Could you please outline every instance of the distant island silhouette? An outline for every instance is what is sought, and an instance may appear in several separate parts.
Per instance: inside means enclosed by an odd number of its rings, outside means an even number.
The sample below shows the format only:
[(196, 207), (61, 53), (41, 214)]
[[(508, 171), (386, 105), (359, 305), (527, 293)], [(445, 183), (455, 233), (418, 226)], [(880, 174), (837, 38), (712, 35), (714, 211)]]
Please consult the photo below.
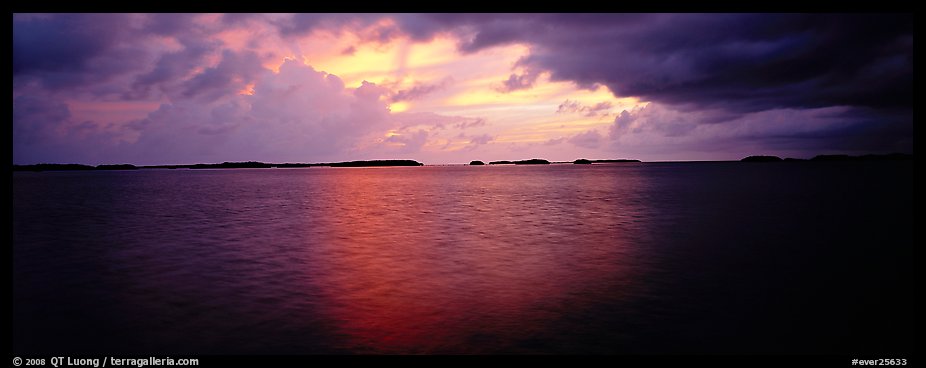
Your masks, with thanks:
[(488, 164), (493, 165), (501, 165), (505, 164), (524, 165), (533, 165), (540, 164), (547, 165), (551, 163), (547, 160), (543, 159), (537, 159), (536, 158), (532, 159), (515, 161), (501, 160), (503, 161), (493, 161)]
[(191, 169), (203, 169), (226, 168), (269, 168), (273, 167), (272, 165), (260, 162), (248, 161), (250, 162), (226, 162), (219, 164), (196, 164), (189, 167)]
[(33, 165), (13, 165), (13, 171), (72, 171), (95, 170), (136, 170), (139, 168), (130, 164), (102, 165), (94, 166), (78, 164), (35, 164)]
[(632, 159), (602, 159), (594, 160), (582, 159), (578, 159), (574, 161), (573, 160), (573, 164), (581, 164), (604, 163), (615, 163), (636, 162), (641, 162), (640, 160)]
[(291, 163), (275, 164), (252, 161), (244, 162), (227, 162), (212, 164), (166, 165), (137, 166), (129, 164), (103, 165), (94, 166), (78, 164), (45, 164), (23, 165), (13, 165), (13, 171), (68, 171), (91, 170), (126, 170), (147, 169), (218, 169), (241, 168), (291, 168), (321, 166), (334, 167), (371, 167), (394, 166), (423, 166), (423, 164), (413, 160), (368, 160), (366, 161), (354, 161), (327, 163)]
[[(423, 164), (413, 160), (372, 160), (370, 161), (354, 161), (334, 163), (328, 164), (328, 166), (335, 167), (358, 167), (381, 166), (423, 166)], [(324, 166), (323, 164), (318, 166)]]
[[(211, 164), (165, 165), (158, 165), (138, 166), (130, 164), (103, 164), (95, 166), (80, 164), (61, 164), (47, 163), (24, 165), (13, 165), (13, 171), (30, 171), (34, 172), (49, 171), (126, 170), (151, 169), (216, 169), (239, 168), (296, 168), (319, 167), (378, 167), (401, 166), (423, 166), (424, 164), (414, 160), (361, 160), (355, 161), (324, 163), (266, 163), (254, 161), (240, 162), (227, 162)], [(739, 162), (831, 162), (854, 161), (890, 161), (913, 160), (913, 154), (898, 153), (888, 154), (869, 154), (854, 156), (843, 154), (818, 155), (810, 159), (788, 158), (766, 155), (755, 155), (742, 158)], [(512, 161), (508, 160), (492, 161), (488, 165), (549, 165), (550, 161), (543, 159), (535, 158), (531, 159)], [(581, 158), (570, 163), (574, 164), (612, 163), (643, 162), (635, 159), (604, 159), (592, 160)], [(484, 161), (474, 160), (468, 165), (486, 165)], [(569, 161), (557, 161), (556, 164), (569, 164)]]
[(739, 161), (743, 162), (777, 162), (782, 161), (782, 158), (775, 156), (755, 155), (757, 156), (749, 156), (744, 158)]

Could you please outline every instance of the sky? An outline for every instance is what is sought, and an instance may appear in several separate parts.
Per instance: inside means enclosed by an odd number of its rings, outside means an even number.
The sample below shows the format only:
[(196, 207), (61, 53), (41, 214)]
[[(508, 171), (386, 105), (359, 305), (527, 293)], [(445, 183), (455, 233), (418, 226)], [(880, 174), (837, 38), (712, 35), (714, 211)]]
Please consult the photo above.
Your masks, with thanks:
[(13, 164), (58, 163), (156, 165), (235, 161), (290, 162), (325, 162), (376, 159), (412, 159), (428, 164), (543, 158), (553, 161), (626, 158), (648, 161), (733, 160), (756, 154), (809, 158), (819, 154), (913, 153), (913, 18), (912, 14), (233, 14), (13, 14)]

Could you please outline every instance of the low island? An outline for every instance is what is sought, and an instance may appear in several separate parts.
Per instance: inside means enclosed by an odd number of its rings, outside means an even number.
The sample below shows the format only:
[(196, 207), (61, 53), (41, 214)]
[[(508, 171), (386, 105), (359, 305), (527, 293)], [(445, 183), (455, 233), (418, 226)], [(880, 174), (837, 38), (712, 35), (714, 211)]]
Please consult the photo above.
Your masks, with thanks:
[[(423, 164), (413, 160), (370, 160), (368, 161), (351, 161), (347, 162), (331, 163), (326, 166), (334, 167), (363, 167), (396, 166), (423, 166)], [(324, 166), (323, 164), (318, 166)]]
[(605, 163), (620, 163), (637, 162), (641, 162), (640, 160), (632, 159), (600, 159), (596, 160), (582, 159), (578, 159), (572, 162), (574, 164), (582, 164)]
[(129, 164), (103, 165), (94, 166), (78, 164), (45, 164), (23, 165), (13, 165), (13, 171), (71, 171), (94, 170), (125, 170), (148, 169), (223, 169), (246, 168), (296, 168), (320, 166), (335, 167), (372, 167), (395, 166), (423, 166), (423, 164), (413, 160), (368, 160), (366, 161), (353, 161), (329, 163), (290, 163), (276, 164), (253, 161), (241, 162), (227, 162), (212, 164), (166, 165), (137, 166)]
[(779, 162), (783, 160), (777, 156), (755, 155), (756, 156), (749, 156), (742, 159), (739, 161), (746, 162)]
[(98, 170), (135, 170), (139, 168), (130, 164), (102, 165), (94, 166), (78, 164), (46, 164), (22, 165), (13, 165), (13, 171), (32, 171), (36, 172), (45, 171), (75, 171)]
[(526, 160), (510, 161), (506, 160), (500, 161), (493, 161), (488, 164), (493, 165), (512, 164), (517, 165), (533, 165), (540, 164), (545, 165), (551, 163), (547, 160), (543, 159), (538, 159), (533, 159)]

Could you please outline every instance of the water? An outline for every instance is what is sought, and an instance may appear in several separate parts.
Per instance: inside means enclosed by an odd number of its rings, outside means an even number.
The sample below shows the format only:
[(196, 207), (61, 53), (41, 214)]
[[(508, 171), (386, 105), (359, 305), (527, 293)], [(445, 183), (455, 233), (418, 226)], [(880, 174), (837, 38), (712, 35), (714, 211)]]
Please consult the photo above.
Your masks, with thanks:
[(912, 162), (807, 163), (671, 163), (523, 166), (202, 170), (145, 170), (125, 172), (16, 172), (13, 176), (13, 346), (17, 354), (115, 353), (274, 354), (358, 353), (882, 353), (912, 352), (913, 306), (913, 175)]

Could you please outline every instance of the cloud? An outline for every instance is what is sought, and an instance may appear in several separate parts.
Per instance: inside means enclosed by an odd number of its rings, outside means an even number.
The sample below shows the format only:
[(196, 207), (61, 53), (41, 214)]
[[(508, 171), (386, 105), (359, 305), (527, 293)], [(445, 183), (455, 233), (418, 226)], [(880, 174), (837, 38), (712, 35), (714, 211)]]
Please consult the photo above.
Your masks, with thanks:
[(411, 14), (390, 16), (393, 21), (381, 26), (382, 15), (324, 15), (302, 14), (280, 23), (283, 34), (293, 30), (390, 28), (389, 35), (404, 34), (416, 40), (429, 40), (437, 34), (455, 34), (460, 52), (471, 53), (507, 44), (528, 44), (532, 51), (515, 66), (526, 69), (524, 73), (512, 73), (499, 90), (510, 91), (529, 88), (543, 71), (551, 73), (551, 79), (572, 81), (581, 86), (607, 85), (618, 96), (633, 96), (670, 105), (693, 104), (703, 107), (719, 105), (742, 113), (777, 108), (812, 108), (837, 105), (906, 107), (912, 103), (912, 39), (913, 19), (911, 14)]
[(15, 15), (13, 21), (13, 89), (33, 83), (50, 90), (63, 90), (76, 88), (91, 92), (95, 86), (111, 82), (124, 74), (132, 72), (137, 65), (145, 64), (150, 55), (144, 47), (132, 41), (139, 38), (137, 27), (133, 26), (131, 16), (125, 15), (100, 16), (91, 14), (70, 14), (62, 16), (34, 17)]
[(553, 80), (568, 80), (584, 86), (604, 84), (619, 96), (633, 96), (666, 104), (693, 104), (703, 107), (718, 105), (741, 113), (776, 108), (811, 108), (836, 105), (885, 106), (910, 106), (912, 82), (908, 77), (912, 71), (912, 15), (875, 15), (721, 14), (717, 15), (675, 14), (640, 15), (641, 19), (626, 22), (605, 15), (583, 17), (590, 23), (585, 27), (576, 26), (573, 15), (538, 16), (529, 26), (541, 29), (557, 26), (557, 32), (531, 32), (522, 40), (536, 45), (522, 65), (549, 71)]
[(170, 96), (179, 97), (180, 89), (178, 82), (206, 63), (208, 57), (214, 53), (221, 45), (217, 42), (209, 40), (193, 39), (181, 39), (183, 48), (179, 50), (161, 54), (150, 71), (135, 76), (131, 86), (131, 90), (126, 92), (124, 98), (129, 99), (142, 99), (151, 97), (150, 92), (154, 89)]
[(458, 123), (454, 124), (454, 127), (461, 129), (465, 129), (475, 127), (481, 127), (486, 125), (486, 119), (482, 118), (466, 118)]
[[(199, 26), (196, 21), (198, 14), (182, 13), (158, 13), (154, 14), (147, 14), (143, 22), (145, 31), (156, 35), (165, 36), (169, 36), (186, 35)], [(231, 17), (223, 17), (223, 21), (240, 21), (243, 19), (233, 16)]]
[[(443, 74), (427, 74), (431, 80), (400, 89), (368, 82), (348, 89), (338, 77), (302, 64), (301, 51), (311, 33), (339, 36), (347, 33), (360, 44), (427, 42), (437, 37), (455, 39), (459, 58), (490, 55), (495, 48), (514, 44), (527, 51), (498, 82), (497, 91), (508, 92), (530, 89), (549, 81), (569, 81), (582, 88), (605, 86), (618, 97), (636, 97), (649, 105), (616, 113), (608, 100), (587, 105), (567, 99), (557, 108), (557, 113), (615, 117), (609, 132), (590, 131), (546, 141), (607, 150), (633, 147), (640, 152), (676, 152), (680, 149), (733, 152), (758, 147), (887, 151), (912, 151), (913, 112), (913, 14), (569, 14), (13, 14), (13, 98), (14, 160), (132, 160), (151, 163), (241, 159), (291, 160), (340, 159), (363, 154), (355, 148), (366, 136), (381, 139), (386, 131), (399, 129), (410, 138), (425, 130), (433, 140), (437, 129), (473, 129), (486, 136), (496, 137), (486, 117), (469, 117), (461, 110), (446, 116), (434, 113), (389, 113), (388, 102), (431, 100), (452, 82)], [(121, 101), (160, 108), (135, 114), (123, 121), (98, 121), (81, 115), (81, 103), (114, 104)], [(296, 55), (273, 73), (282, 57)], [(502, 144), (481, 145), (501, 151)], [(452, 89), (464, 89), (463, 80)], [(416, 139), (404, 143), (415, 148)]]
[(446, 77), (439, 82), (431, 84), (423, 83), (417, 83), (408, 89), (399, 90), (390, 96), (390, 101), (393, 102), (418, 100), (432, 93), (443, 89), (453, 82), (453, 77)]
[(594, 105), (588, 106), (582, 104), (577, 101), (572, 101), (568, 99), (558, 106), (556, 113), (584, 113), (585, 116), (592, 117), (600, 115), (605, 116), (609, 114), (608, 110), (609, 110), (613, 107), (611, 102), (607, 101), (600, 102)]
[[(687, 151), (722, 152), (749, 150), (777, 150), (785, 152), (869, 152), (911, 151), (913, 146), (906, 114), (888, 115), (874, 109), (843, 106), (806, 109), (773, 109), (739, 115), (731, 120), (724, 111), (693, 110), (685, 111), (654, 103), (630, 111), (624, 110), (616, 116), (607, 136), (611, 149), (631, 149), (647, 153)], [(701, 121), (724, 121), (716, 124), (705, 124)]]
[(425, 126), (431, 129), (444, 129), (448, 126), (462, 130), (469, 128), (486, 126), (486, 118), (441, 115), (431, 112), (405, 112), (401, 113), (391, 113), (390, 120), (400, 127), (399, 130), (405, 130), (416, 127)]
[[(532, 14), (500, 14), (482, 19), (464, 16), (456, 17), (441, 30), (455, 34), (460, 40), (459, 49), (466, 54), (506, 44), (527, 44), (531, 51), (514, 66), (527, 72), (511, 74), (499, 91), (508, 92), (531, 87), (540, 73), (549, 72), (551, 81), (570, 81), (588, 89), (603, 84), (620, 97), (632, 96), (670, 109), (648, 132), (664, 137), (687, 137), (699, 132), (721, 130), (717, 127), (701, 128), (702, 124), (742, 124), (747, 119), (754, 119), (756, 125), (783, 111), (796, 111), (800, 117), (825, 108), (848, 108), (853, 111), (865, 111), (866, 119), (860, 120), (847, 113), (838, 117), (853, 128), (831, 137), (820, 135), (805, 143), (810, 148), (828, 145), (827, 140), (840, 147), (867, 146), (871, 148), (912, 150), (912, 144), (900, 144), (912, 135), (913, 77), (913, 18), (910, 14)], [(781, 137), (769, 135), (767, 144), (779, 144)], [(879, 135), (869, 137), (867, 145), (861, 131)], [(819, 119), (797, 119), (808, 124)], [(793, 127), (801, 131), (817, 127)], [(755, 140), (765, 142), (760, 136), (753, 136)]]
[(353, 55), (355, 54), (357, 49), (356, 48), (355, 46), (349, 46), (341, 51), (340, 55)]
[(318, 31), (330, 32), (336, 35), (348, 32), (359, 36), (360, 41), (384, 44), (400, 36), (404, 32), (392, 22), (383, 22), (389, 16), (381, 14), (345, 14), (323, 13), (302, 13), (284, 15), (271, 21), (282, 37), (291, 39), (302, 37)]
[(13, 49), (13, 76), (47, 73), (53, 73), (71, 70), (83, 70), (90, 67), (91, 61), (112, 50), (119, 41), (119, 33), (106, 31), (107, 27), (126, 28), (127, 19), (123, 16), (106, 18), (104, 22), (95, 16), (83, 14), (67, 17), (45, 18), (14, 16)]
[(47, 137), (57, 135), (56, 128), (69, 120), (72, 115), (67, 105), (60, 101), (42, 99), (29, 96), (20, 96), (13, 99), (13, 133), (14, 143), (29, 144), (38, 142)]
[(488, 134), (483, 134), (476, 136), (470, 137), (470, 144), (477, 145), (483, 145), (488, 143), (494, 139), (495, 138)]
[[(211, 162), (242, 160), (260, 160), (286, 162), (310, 162), (344, 159), (352, 154), (351, 150), (365, 134), (390, 127), (388, 110), (382, 98), (387, 90), (370, 83), (363, 83), (359, 88), (347, 88), (337, 76), (317, 71), (299, 62), (288, 61), (281, 66), (279, 74), (265, 69), (256, 69), (247, 59), (249, 54), (225, 54), (231, 65), (219, 64), (216, 68), (203, 70), (181, 84), (192, 98), (180, 99), (165, 103), (144, 118), (124, 124), (123, 129), (135, 132), (135, 139), (128, 142), (115, 141), (111, 132), (99, 126), (89, 137), (99, 149), (92, 152), (67, 152), (80, 161), (103, 163), (115, 157), (141, 164)], [(21, 96), (14, 104), (14, 119), (16, 135), (16, 159), (27, 163), (36, 151), (49, 148), (29, 137), (40, 135), (54, 137), (45, 131), (65, 129), (70, 124), (67, 106), (60, 103), (49, 104), (30, 96)], [(235, 90), (249, 79), (254, 83), (253, 95), (240, 94)], [(60, 154), (69, 147), (61, 146), (50, 149)]]
[(582, 133), (577, 134), (568, 139), (568, 142), (580, 147), (589, 148), (598, 148), (603, 140), (603, 136), (596, 130), (589, 130)]
[(507, 80), (503, 82), (501, 86), (496, 89), (500, 92), (506, 93), (519, 90), (528, 89), (532, 87), (539, 77), (541, 73), (535, 69), (527, 69), (526, 71), (520, 74), (511, 74)]
[(107, 149), (121, 144), (127, 138), (125, 134), (110, 126), (89, 121), (76, 121), (67, 103), (52, 97), (23, 95), (13, 98), (13, 158), (15, 163), (88, 163), (90, 158), (97, 159), (107, 154)]
[[(459, 150), (466, 152), (474, 151), (483, 147), (495, 140), (495, 137), (489, 134), (471, 135), (467, 135), (462, 132), (456, 136), (456, 139), (465, 140), (463, 141), (467, 143)], [(448, 144), (444, 148), (445, 150), (452, 140), (448, 140)]]
[(222, 54), (221, 62), (216, 66), (207, 68), (192, 78), (183, 83), (181, 97), (210, 101), (218, 99), (232, 92), (240, 91), (253, 82), (257, 75), (265, 70), (260, 64), (256, 53), (252, 51), (245, 51), (237, 52), (225, 49)]
[(552, 138), (544, 142), (543, 145), (549, 146), (556, 145), (557, 145), (563, 142), (568, 138), (565, 137), (561, 137), (557, 138)]
[(399, 148), (395, 151), (403, 153), (408, 153), (419, 152), (427, 141), (429, 134), (429, 132), (425, 130), (419, 130), (409, 134), (395, 135), (387, 137), (383, 142), (398, 144)]

